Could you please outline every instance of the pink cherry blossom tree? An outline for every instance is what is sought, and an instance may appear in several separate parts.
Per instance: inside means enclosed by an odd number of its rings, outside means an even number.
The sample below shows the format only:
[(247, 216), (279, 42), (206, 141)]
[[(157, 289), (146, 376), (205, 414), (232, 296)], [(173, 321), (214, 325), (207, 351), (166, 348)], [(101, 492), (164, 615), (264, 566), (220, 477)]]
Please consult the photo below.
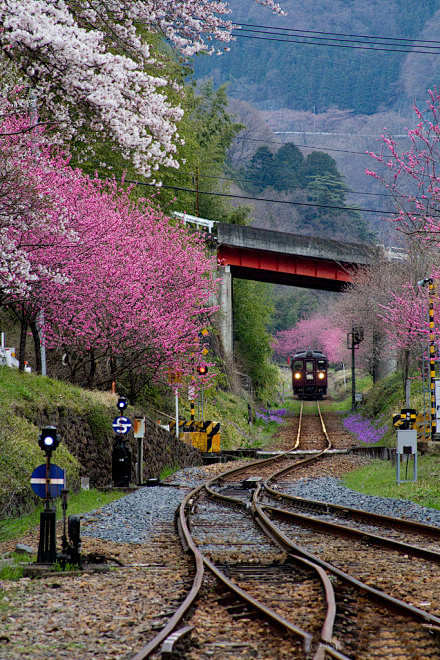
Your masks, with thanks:
[(214, 308), (209, 302), (216, 287), (211, 274), (216, 261), (206, 255), (200, 236), (190, 236), (182, 226), (171, 226), (169, 219), (156, 211), (146, 202), (133, 205), (126, 192), (117, 189), (116, 185), (91, 181), (91, 186), (99, 186), (100, 196), (97, 209), (93, 210), (88, 202), (87, 214), (81, 215), (82, 226), (75, 228), (88, 252), (79, 259), (89, 267), (83, 269), (75, 260), (68, 262), (69, 285), (57, 288), (58, 297), (54, 297), (52, 285), (45, 291), (48, 343), (64, 354), (72, 375), (88, 366), (88, 384), (105, 384), (130, 369), (143, 369), (148, 366), (151, 376), (162, 375), (177, 365), (186, 373), (198, 330), (205, 325)]
[(301, 319), (296, 326), (288, 330), (282, 331), (277, 334), (274, 346), (275, 354), (279, 357), (285, 359), (299, 350), (305, 350), (309, 348), (313, 350), (320, 350), (327, 355), (330, 362), (335, 362), (346, 361), (348, 356), (346, 348), (346, 335), (342, 329), (335, 325), (332, 317), (320, 315), (316, 315), (308, 319)]
[(27, 133), (29, 119), (7, 117), (0, 128), (0, 154), (7, 155), (0, 197), (0, 230), (4, 238), (0, 265), (0, 301), (12, 309), (21, 321), (20, 363), (24, 365), (26, 332), (29, 325), (38, 344), (37, 320), (42, 309), (45, 315), (45, 333), (47, 346), (61, 353), (73, 379), (87, 371), (88, 385), (102, 384), (131, 369), (148, 369), (150, 377), (158, 376), (179, 362), (184, 370), (190, 369), (190, 353), (196, 351), (194, 345), (198, 330), (207, 323), (214, 308), (211, 302), (216, 287), (213, 275), (216, 260), (206, 254), (201, 236), (192, 235), (158, 211), (146, 200), (133, 202), (127, 189), (112, 182), (91, 178), (70, 167), (66, 158), (52, 151), (45, 142), (42, 131)]
[[(415, 282), (429, 276), (437, 283), (440, 273), (438, 262), (438, 250), (440, 243), (440, 223), (438, 217), (440, 201), (440, 179), (438, 171), (438, 164), (440, 157), (440, 94), (438, 88), (429, 91), (425, 110), (416, 105), (413, 109), (418, 121), (415, 127), (406, 131), (411, 144), (408, 150), (400, 151), (397, 141), (387, 132), (381, 136), (381, 153), (371, 154), (378, 164), (376, 170), (368, 169), (367, 173), (385, 185), (394, 198), (396, 213), (392, 221), (398, 232), (406, 237), (409, 255), (405, 274), (399, 286), (394, 287), (389, 296), (389, 303), (384, 305), (381, 313), (386, 331), (393, 341), (406, 356), (406, 365), (412, 355), (420, 364), (420, 355), (427, 352), (429, 333), (427, 291), (418, 288)], [(437, 286), (435, 285), (434, 302), (435, 336), (439, 336)]]
[[(11, 115), (0, 122), (0, 235), (1, 240), (0, 253), (0, 304), (4, 304), (12, 299), (16, 300), (27, 295), (32, 285), (42, 276), (56, 279), (60, 277), (55, 265), (31, 264), (30, 255), (42, 243), (46, 244), (55, 242), (67, 232), (66, 224), (68, 220), (63, 206), (56, 203), (56, 187), (54, 183), (55, 171), (52, 167), (50, 174), (46, 172), (47, 160), (47, 148), (40, 129), (28, 132), (31, 122), (28, 117), (15, 117)], [(2, 108), (8, 114), (9, 107), (6, 103)]]

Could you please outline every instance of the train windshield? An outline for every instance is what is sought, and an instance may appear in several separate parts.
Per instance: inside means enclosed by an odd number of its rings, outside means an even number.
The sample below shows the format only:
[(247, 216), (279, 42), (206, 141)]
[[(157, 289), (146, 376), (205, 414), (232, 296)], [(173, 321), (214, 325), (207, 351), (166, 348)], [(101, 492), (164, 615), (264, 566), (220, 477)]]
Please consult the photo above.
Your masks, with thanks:
[(294, 364), (294, 370), (297, 371), (302, 369), (303, 368), (303, 364), (301, 360), (296, 360)]
[(309, 372), (313, 372), (314, 366), (314, 365), (313, 361), (306, 361), (306, 371)]
[(323, 360), (319, 360), (317, 361), (318, 369), (325, 369), (325, 361)]

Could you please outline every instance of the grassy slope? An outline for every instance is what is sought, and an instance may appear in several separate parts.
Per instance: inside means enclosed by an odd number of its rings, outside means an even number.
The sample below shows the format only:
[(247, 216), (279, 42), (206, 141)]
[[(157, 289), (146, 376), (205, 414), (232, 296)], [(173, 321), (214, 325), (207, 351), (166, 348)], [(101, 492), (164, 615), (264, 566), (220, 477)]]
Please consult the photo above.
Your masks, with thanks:
[[(44, 455), (38, 445), (38, 436), (41, 430), (31, 421), (42, 414), (50, 418), (50, 411), (59, 405), (74, 413), (86, 415), (91, 426), (101, 423), (104, 418), (108, 416), (110, 425), (110, 415), (111, 395), (95, 392), (89, 392), (49, 378), (20, 372), (6, 367), (0, 367), (0, 501), (4, 502), (11, 493), (22, 494), (29, 493), (30, 476), (35, 467), (44, 462)], [(70, 454), (62, 441), (56, 452), (56, 462), (66, 470), (68, 485), (78, 481), (79, 465), (75, 457)]]
[[(389, 461), (376, 460), (369, 465), (343, 476), (343, 482), (347, 487), (366, 494), (411, 500), (424, 506), (440, 509), (440, 490), (439, 486), (440, 468), (440, 454), (434, 455), (419, 455), (417, 459), (417, 481), (397, 484), (397, 468)], [(405, 407), (404, 395), (401, 374), (394, 373), (378, 382), (365, 394), (363, 403), (358, 412), (378, 426), (388, 425), (388, 429), (384, 436), (377, 444), (394, 448), (396, 444), (396, 430), (392, 423), (392, 416)], [(414, 380), (411, 385), (411, 407), (415, 409), (417, 413), (423, 413), (423, 394), (421, 384)], [(404, 459), (401, 465), (401, 479), (413, 480), (414, 470), (414, 459), (410, 458), (408, 462)], [(440, 447), (440, 443), (434, 443)]]
[[(0, 504), (6, 502), (11, 494), (30, 494), (30, 477), (35, 467), (44, 462), (44, 455), (38, 446), (38, 436), (41, 430), (32, 420), (43, 417), (50, 418), (50, 413), (56, 407), (68, 409), (69, 413), (87, 419), (90, 427), (98, 433), (104, 427), (108, 427), (111, 433), (111, 423), (115, 407), (115, 395), (94, 391), (87, 391), (60, 381), (0, 366)], [(250, 446), (259, 446), (266, 435), (264, 425), (249, 425), (247, 399), (213, 388), (204, 393), (204, 418), (221, 422), (222, 448), (234, 448), (246, 444)], [(56, 462), (67, 471), (67, 483), (71, 485), (78, 480), (79, 466), (76, 458), (69, 453), (65, 444), (61, 442), (56, 452)], [(181, 416), (190, 419), (189, 402), (182, 397), (179, 411)], [(2, 513), (0, 505), (0, 520)]]

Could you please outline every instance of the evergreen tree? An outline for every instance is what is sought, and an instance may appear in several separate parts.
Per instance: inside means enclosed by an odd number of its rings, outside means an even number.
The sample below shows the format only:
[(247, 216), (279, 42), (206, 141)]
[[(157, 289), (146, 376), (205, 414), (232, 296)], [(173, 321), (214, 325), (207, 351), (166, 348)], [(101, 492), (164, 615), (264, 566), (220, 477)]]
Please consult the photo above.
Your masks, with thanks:
[(272, 185), (274, 180), (274, 172), (275, 158), (273, 154), (267, 146), (260, 146), (253, 156), (246, 172), (246, 177), (251, 183), (252, 188), (254, 191), (261, 192), (267, 187)]
[(288, 143), (280, 148), (275, 155), (274, 159), (273, 174), (273, 179), (272, 186), (277, 190), (283, 190), (300, 187), (300, 181), (298, 175), (304, 165), (304, 158), (300, 150), (292, 143)]

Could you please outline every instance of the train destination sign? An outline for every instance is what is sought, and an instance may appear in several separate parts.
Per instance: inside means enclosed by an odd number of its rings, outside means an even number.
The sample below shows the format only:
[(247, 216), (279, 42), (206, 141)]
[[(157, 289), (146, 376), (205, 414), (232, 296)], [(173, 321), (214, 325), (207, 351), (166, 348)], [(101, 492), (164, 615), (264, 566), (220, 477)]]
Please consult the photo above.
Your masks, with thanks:
[(131, 429), (132, 425), (130, 420), (126, 417), (122, 416), (114, 419), (112, 425), (115, 432), (121, 435), (127, 434)]
[(31, 486), (36, 495), (42, 498), (46, 498), (47, 495), (51, 498), (55, 498), (61, 495), (61, 493), (65, 486), (65, 473), (63, 469), (54, 464), (50, 464), (49, 469), (48, 491), (46, 491), (47, 464), (45, 463), (38, 466), (33, 472), (31, 476)]

